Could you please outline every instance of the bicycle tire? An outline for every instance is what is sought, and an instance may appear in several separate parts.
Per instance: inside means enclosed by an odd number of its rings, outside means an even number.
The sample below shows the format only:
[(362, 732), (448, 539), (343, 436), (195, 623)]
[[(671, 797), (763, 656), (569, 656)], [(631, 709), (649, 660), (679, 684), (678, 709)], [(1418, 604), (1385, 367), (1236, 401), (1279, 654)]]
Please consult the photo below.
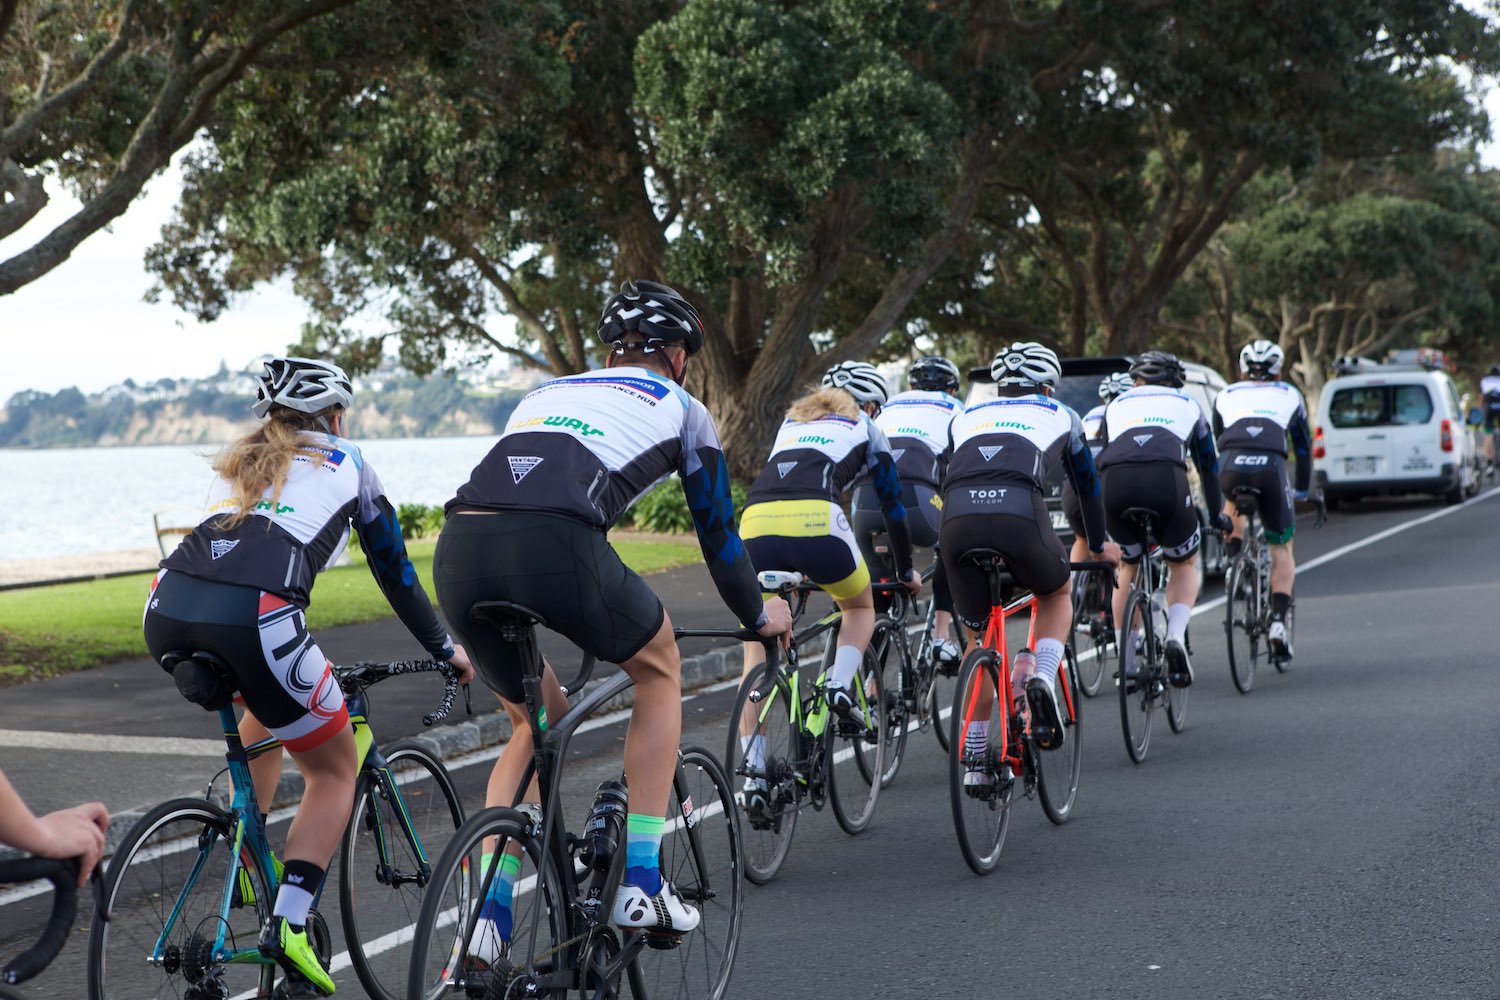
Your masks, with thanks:
[(639, 983), (653, 1000), (721, 1000), (726, 994), (737, 951), (743, 915), (743, 883), (739, 817), (730, 783), (717, 759), (704, 747), (683, 747), (668, 807), (668, 822), (660, 853), (661, 872), (701, 914), (700, 925), (675, 948), (666, 950), (644, 949), (637, 961)]
[(1102, 690), (1104, 679), (1113, 673), (1112, 667), (1117, 665), (1117, 650), (1102, 578), (1096, 573), (1086, 573), (1087, 578), (1079, 590), (1079, 600), (1075, 604), (1072, 646), (1077, 654), (1079, 685), (1082, 694), (1093, 698)]
[[(801, 735), (792, 724), (794, 692), (784, 676), (772, 686), (768, 680), (768, 668), (763, 664), (753, 669), (742, 681), (734, 703), (726, 748), (729, 780), (737, 786), (733, 800), (740, 812), (745, 874), (754, 884), (764, 884), (773, 878), (784, 862), (792, 840), (804, 787), (796, 772), (805, 771)], [(745, 809), (745, 793), (753, 781), (767, 782), (768, 808), (753, 815)], [(757, 719), (751, 734), (764, 740), (759, 763), (748, 762), (749, 737), (741, 737), (739, 722), (743, 718)]]
[(1075, 802), (1081, 774), (1082, 740), (1081, 714), (1082, 702), (1076, 657), (1071, 646), (1067, 646), (1058, 675), (1059, 706), (1065, 718), (1065, 739), (1062, 747), (1052, 751), (1036, 750), (1039, 799), (1047, 818), (1056, 825), (1064, 824), (1071, 816)]
[[(409, 1000), (434, 1000), (439, 997), (471, 995), (463, 982), (468, 976), (482, 977), (494, 989), (493, 977), (515, 977), (524, 995), (548, 1000), (564, 1000), (568, 991), (561, 988), (525, 991), (527, 967), (536, 961), (536, 972), (548, 973), (564, 966), (574, 958), (561, 944), (568, 940), (568, 904), (573, 888), (571, 878), (564, 882), (532, 832), (529, 817), (511, 808), (491, 807), (471, 815), (453, 835), (434, 866), (432, 879), (423, 895), (412, 947), (405, 997)], [(507, 962), (494, 962), (486, 973), (469, 972), (471, 937), (477, 927), (482, 903), (499, 865), (493, 857), (488, 866), (484, 864), (485, 840), (494, 837), (494, 853), (513, 852), (520, 862), (512, 901), (513, 929)], [(475, 983), (476, 995), (484, 995), (485, 983)]]
[[(994, 651), (978, 647), (967, 656), (959, 672), (950, 730), (949, 779), (950, 802), (958, 845), (967, 865), (978, 875), (990, 874), (997, 865), (1008, 831), (1010, 807), (1014, 797), (1014, 782), (995, 743), (1008, 728), (1000, 715), (1008, 711), (1009, 681), (997, 688), (998, 672)], [(964, 747), (967, 728), (977, 722), (987, 726), (987, 742), (982, 752), (965, 752)], [(971, 770), (985, 776), (989, 790), (977, 792), (965, 784), (965, 775)]]
[[(1186, 712), (1192, 687), (1179, 687), (1167, 684), (1163, 689), (1166, 713), (1169, 727), (1174, 734), (1179, 734), (1184, 731)], [(1185, 644), (1189, 641), (1185, 637)]]
[[(955, 664), (941, 664), (936, 662), (930, 641), (927, 654), (935, 660), (931, 665), (933, 675), (929, 696), (934, 735), (945, 754), (949, 751), (949, 731), (951, 727), (951, 714), (956, 701), (958, 675), (962, 666), (962, 660)], [(956, 621), (950, 624), (949, 636), (962, 647), (962, 640)]]
[[(367, 993), (377, 1000), (398, 1000), (405, 995), (410, 965), (410, 948), (426, 882), (423, 875), (464, 820), (462, 804), (442, 761), (412, 741), (399, 741), (382, 750), (395, 785), (394, 795), (371, 768), (362, 770), (357, 783), (352, 813), (342, 841), (338, 893), (346, 944), (355, 973)], [(417, 834), (415, 842), (408, 836), (400, 818), (405, 814)]]
[(1261, 618), (1259, 606), (1259, 570), (1244, 552), (1235, 558), (1226, 579), (1225, 631), (1231, 677), (1237, 692), (1248, 695), (1253, 687), (1257, 662), (1262, 652), (1259, 625)]
[[(220, 907), (232, 856), (229, 846), (234, 826), (234, 815), (204, 799), (179, 798), (155, 806), (131, 827), (112, 857), (103, 882), (104, 911), (95, 911), (90, 932), (88, 960), (88, 989), (91, 1000), (132, 996), (183, 996), (196, 981), (216, 974), (233, 995), (248, 991), (260, 996), (271, 996), (278, 968), (259, 960), (213, 965), (205, 954), (220, 923)], [(230, 908), (227, 941), (250, 942), (250, 952), (271, 912), (272, 896), (259, 858), (246, 856), (254, 894), (253, 904)], [(167, 938), (162, 962), (148, 962), (163, 934)], [(169, 929), (166, 922), (178, 903), (177, 919)]]
[[(1150, 598), (1144, 591), (1135, 590), (1129, 596), (1125, 609), (1118, 686), (1122, 730), (1128, 755), (1134, 764), (1142, 764), (1149, 748), (1157, 692), (1153, 690), (1162, 671), (1160, 645), (1151, 619)], [(1128, 672), (1132, 659), (1139, 660), (1134, 683), (1128, 682)]]
[[(883, 712), (882, 718), (883, 766), (880, 776), (881, 787), (886, 788), (892, 783), (901, 766), (910, 726), (910, 716), (904, 694), (905, 663), (909, 658), (909, 653), (898, 645), (906, 641), (905, 628), (891, 619), (882, 616), (877, 619), (875, 629), (867, 648), (866, 657), (874, 671), (879, 674)], [(869, 763), (865, 755), (856, 755), (866, 782), (871, 777), (864, 771)]]
[(878, 777), (884, 772), (885, 721), (884, 716), (884, 690), (879, 672), (867, 648), (850, 686), (856, 705), (865, 718), (864, 725), (840, 719), (830, 711), (824, 738), (827, 756), (828, 797), (838, 824), (847, 834), (856, 835), (867, 829), (873, 817), (882, 784)]

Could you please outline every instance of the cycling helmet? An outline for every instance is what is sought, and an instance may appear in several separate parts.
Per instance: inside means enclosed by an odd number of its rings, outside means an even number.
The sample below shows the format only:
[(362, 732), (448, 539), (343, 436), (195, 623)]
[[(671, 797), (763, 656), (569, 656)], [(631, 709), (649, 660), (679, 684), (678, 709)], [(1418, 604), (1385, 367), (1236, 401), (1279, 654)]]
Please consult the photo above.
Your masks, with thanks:
[(265, 372), (256, 378), (256, 398), (251, 409), (257, 418), (264, 418), (274, 406), (280, 406), (308, 414), (316, 414), (331, 406), (349, 407), (352, 403), (352, 387), (349, 377), (340, 367), (325, 361), (296, 357), (286, 357), (265, 361)]
[(1490, 370), (1490, 374), (1500, 376), (1500, 363), (1492, 366)]
[(1259, 339), (1243, 347), (1239, 357), (1240, 372), (1264, 378), (1276, 376), (1280, 373), (1284, 358), (1284, 352), (1278, 345), (1268, 339)]
[(598, 324), (598, 335), (605, 344), (613, 344), (629, 332), (639, 332), (648, 337), (670, 342), (680, 342), (689, 356), (702, 349), (704, 336), (702, 323), (695, 309), (678, 292), (666, 285), (646, 280), (625, 281), (619, 291), (606, 302)]
[(960, 375), (957, 366), (945, 357), (937, 356), (924, 356), (913, 362), (909, 368), (908, 379), (911, 388), (919, 390), (955, 392), (960, 386)]
[(1159, 351), (1148, 351), (1139, 356), (1132, 365), (1129, 372), (1132, 377), (1148, 384), (1158, 384), (1176, 388), (1182, 387), (1185, 383), (1185, 370), (1179, 359), (1173, 354)]
[(1107, 402), (1134, 386), (1129, 372), (1116, 372), (1105, 377), (1098, 386), (1098, 395), (1101, 400)]
[(1027, 386), (1056, 385), (1061, 375), (1060, 364), (1055, 352), (1039, 343), (1033, 342), (1017, 342), (996, 354), (990, 369), (994, 381), (999, 385)]
[(873, 365), (863, 362), (848, 361), (835, 365), (826, 371), (822, 378), (822, 386), (832, 388), (840, 388), (849, 392), (860, 405), (871, 403), (883, 406), (890, 396), (886, 382)]

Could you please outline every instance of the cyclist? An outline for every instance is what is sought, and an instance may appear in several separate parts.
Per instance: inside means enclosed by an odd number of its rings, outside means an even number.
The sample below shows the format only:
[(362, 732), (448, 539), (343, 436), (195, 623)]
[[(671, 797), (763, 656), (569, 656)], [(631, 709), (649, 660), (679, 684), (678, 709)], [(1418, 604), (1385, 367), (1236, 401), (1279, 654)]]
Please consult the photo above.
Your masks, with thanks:
[(1489, 373), (1480, 379), (1479, 389), (1484, 401), (1484, 418), (1487, 472), (1493, 477), (1497, 465), (1496, 437), (1500, 430), (1500, 363), (1490, 369)]
[[(626, 281), (605, 304), (596, 332), (609, 351), (604, 369), (550, 379), (528, 393), (514, 410), (501, 437), (450, 502), (434, 559), (439, 603), (476, 660), (480, 674), (499, 695), (516, 733), (527, 733), (520, 651), (495, 629), (469, 622), (468, 611), (475, 602), (505, 600), (531, 608), (553, 629), (602, 661), (620, 664), (635, 682), (635, 699), (624, 748), (628, 792), (626, 867), (612, 914), (616, 926), (676, 934), (694, 930), (701, 916), (659, 871), (658, 857), (681, 732), (681, 662), (670, 619), (646, 581), (622, 564), (606, 533), (635, 501), (675, 471), (679, 474), (706, 561), (719, 593), (732, 612), (768, 637), (790, 629), (790, 612), (783, 600), (763, 605), (754, 573), (735, 527), (730, 481), (714, 423), (705, 406), (681, 387), (690, 359), (703, 346), (703, 326), (695, 310), (677, 291), (661, 283)], [(470, 943), (470, 960), (486, 967), (508, 952), (515, 864), (505, 858)], [(529, 740), (511, 739), (495, 763), (487, 788), (486, 805), (512, 805), (533, 752)], [(550, 664), (542, 677), (547, 714), (559, 719), (569, 707)], [(524, 793), (527, 803), (540, 801), (535, 781)]]
[[(1284, 616), (1291, 607), (1295, 568), (1292, 547), (1295, 524), (1294, 500), (1307, 500), (1312, 474), (1310, 431), (1303, 399), (1297, 388), (1278, 379), (1285, 356), (1281, 348), (1269, 340), (1259, 339), (1246, 345), (1238, 355), (1242, 380), (1227, 386), (1215, 400), (1214, 424), (1220, 450), (1220, 481), (1225, 497), (1240, 485), (1256, 488), (1260, 494), (1259, 508), (1265, 540), (1270, 544), (1272, 618), (1266, 639), (1277, 656), (1293, 656)], [(1244, 517), (1233, 515), (1234, 527), (1227, 549), (1231, 557), (1239, 552), (1246, 524)], [(1288, 437), (1296, 457), (1296, 485), (1293, 491), (1286, 470)]]
[[(431, 656), (451, 661), (466, 684), (474, 673), (467, 657), (442, 627), (408, 559), (396, 515), (378, 477), (356, 446), (342, 436), (353, 387), (343, 369), (322, 360), (290, 357), (269, 360), (257, 381), (253, 411), (262, 424), (217, 455), (204, 519), (162, 563), (144, 610), (144, 637), (153, 657), (205, 648), (227, 662), (246, 709), (238, 730), (246, 745), (274, 734), (290, 752), (305, 780), (305, 793), (289, 830), (272, 915), (258, 940), (261, 952), (327, 996), (335, 987), (309, 944), (304, 925), (352, 809), (358, 759), (347, 710), (327, 659), (307, 630), (305, 614), (316, 575), (342, 553), (352, 524), (376, 581), (400, 619)], [(280, 773), (280, 753), (274, 751), (249, 762), (258, 802), (269, 808)], [(246, 881), (236, 895), (243, 904)]]
[[(937, 544), (941, 515), (940, 484), (947, 465), (950, 423), (963, 407), (954, 394), (960, 386), (959, 370), (953, 362), (942, 356), (923, 356), (912, 363), (908, 370), (909, 390), (894, 395), (880, 408), (873, 421), (887, 436), (896, 465), (913, 546), (931, 548)], [(885, 515), (876, 489), (867, 473), (856, 476), (851, 515), (855, 536), (867, 564), (874, 567), (882, 564), (873, 548), (873, 535), (884, 528)], [(934, 606), (934, 653), (940, 662), (956, 664), (961, 650), (951, 637), (952, 601), (940, 560), (932, 577)]]
[[(1116, 372), (1104, 377), (1099, 384), (1098, 393), (1101, 402), (1081, 417), (1084, 433), (1092, 456), (1096, 461), (1104, 443), (1099, 433), (1105, 408), (1107, 403), (1133, 385), (1128, 372)], [(1062, 488), (1061, 504), (1063, 512), (1074, 538), (1069, 557), (1074, 563), (1088, 560), (1088, 550), (1082, 518), (1081, 504), (1070, 480), (1065, 477)]]
[[(1016, 342), (996, 355), (990, 367), (1000, 397), (973, 405), (955, 419), (952, 429), (952, 458), (943, 483), (943, 517), (940, 549), (953, 593), (956, 612), (967, 628), (981, 634), (992, 609), (987, 573), (962, 557), (971, 549), (999, 550), (1014, 581), (1038, 595), (1035, 620), (1036, 650), (1022, 650), (1015, 659), (1013, 699), (1023, 693), (1030, 704), (1036, 741), (1043, 750), (1062, 747), (1065, 735), (1056, 695), (1056, 679), (1072, 619), (1068, 561), (1044, 504), (1048, 468), (1059, 461), (1082, 502), (1084, 531), (1090, 553), (1108, 562), (1118, 562), (1119, 548), (1106, 541), (1098, 478), (1080, 419), (1074, 410), (1051, 398), (1061, 374), (1056, 353), (1037, 342)], [(987, 722), (965, 734), (965, 753), (980, 754), (988, 741)], [(980, 770), (965, 776), (966, 785), (977, 786), (993, 779)]]
[[(1186, 459), (1189, 452), (1199, 471), (1214, 525), (1228, 532), (1232, 525), (1222, 510), (1216, 447), (1205, 414), (1194, 398), (1182, 391), (1186, 373), (1178, 358), (1166, 352), (1148, 351), (1135, 360), (1129, 371), (1134, 385), (1107, 404), (1100, 431), (1106, 443), (1099, 457), (1110, 537), (1121, 540), (1123, 559), (1113, 609), (1117, 630), (1123, 626), (1124, 603), (1144, 550), (1133, 529), (1119, 517), (1127, 507), (1145, 507), (1156, 511), (1156, 536), (1169, 565), (1166, 654), (1169, 683), (1184, 688), (1193, 682), (1184, 640), (1199, 586), (1195, 556), (1201, 539), (1200, 524), (1187, 479)], [(1126, 657), (1126, 683), (1130, 682), (1134, 659)]]
[[(843, 612), (833, 666), (827, 681), (829, 704), (842, 718), (863, 723), (849, 688), (873, 631), (875, 617), (869, 571), (839, 501), (858, 473), (867, 469), (883, 510), (898, 578), (914, 596), (920, 589), (920, 578), (912, 567), (911, 537), (895, 460), (885, 434), (872, 420), (889, 397), (885, 380), (871, 364), (849, 361), (832, 366), (822, 376), (821, 387), (793, 402), (781, 426), (766, 465), (748, 491), (741, 528), (752, 563), (759, 568), (798, 571), (825, 590)], [(745, 809), (754, 816), (764, 804), (765, 782), (751, 778), (743, 791)], [(764, 650), (757, 644), (745, 644), (744, 676), (763, 661)], [(747, 760), (757, 766), (763, 747), (744, 735)], [(741, 722), (753, 729), (753, 719)]]
[(39, 857), (58, 859), (80, 858), (78, 885), (83, 885), (103, 854), (110, 817), (103, 803), (95, 801), (59, 810), (37, 817), (29, 809), (4, 772), (0, 770), (0, 843)]

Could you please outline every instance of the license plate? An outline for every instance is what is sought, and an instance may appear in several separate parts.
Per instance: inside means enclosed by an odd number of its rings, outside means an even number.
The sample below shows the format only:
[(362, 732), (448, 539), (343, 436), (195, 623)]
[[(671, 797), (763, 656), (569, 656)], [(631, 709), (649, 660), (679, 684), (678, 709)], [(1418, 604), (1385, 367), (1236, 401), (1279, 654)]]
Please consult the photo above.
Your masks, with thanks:
[(1374, 475), (1376, 471), (1376, 458), (1345, 458), (1345, 472), (1346, 476)]
[(1052, 525), (1054, 529), (1063, 530), (1069, 530), (1069, 525), (1065, 513), (1058, 511), (1052, 511), (1050, 514)]

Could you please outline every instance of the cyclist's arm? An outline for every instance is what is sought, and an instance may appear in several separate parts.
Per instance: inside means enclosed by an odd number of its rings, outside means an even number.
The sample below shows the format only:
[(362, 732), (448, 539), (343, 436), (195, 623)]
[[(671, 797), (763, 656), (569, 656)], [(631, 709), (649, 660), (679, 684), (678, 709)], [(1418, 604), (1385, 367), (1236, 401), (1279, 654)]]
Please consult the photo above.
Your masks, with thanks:
[(1312, 480), (1311, 437), (1305, 410), (1301, 407), (1288, 425), (1288, 434), (1291, 444), (1292, 452), (1296, 459), (1296, 473), (1295, 492), (1305, 495), (1310, 488)]
[(1210, 431), (1206, 420), (1200, 415), (1190, 445), (1192, 456), (1200, 474), (1206, 507), (1211, 518), (1223, 510), (1224, 504), (1218, 473), (1218, 454), (1213, 435)]
[(705, 408), (695, 400), (696, 407), (689, 410), (679, 475), (706, 565), (722, 600), (741, 623), (757, 629), (765, 623), (766, 615), (755, 572), (736, 529), (734, 505), (726, 460), (718, 445), (717, 433)]
[(867, 466), (882, 509), (896, 564), (898, 578), (905, 581), (913, 569), (912, 547), (910, 529), (902, 499), (902, 490), (895, 461), (883, 432), (871, 422), (868, 462)]
[(382, 593), (403, 624), (423, 647), (437, 659), (452, 659), (455, 645), (436, 614), (409, 559), (396, 513), (382, 489), (378, 478), (367, 465), (361, 468), (361, 494), (354, 526), (368, 565)]
[(1075, 426), (1064, 449), (1063, 466), (1065, 475), (1079, 499), (1089, 550), (1096, 555), (1103, 551), (1107, 535), (1100, 480), (1091, 450), (1075, 413)]

